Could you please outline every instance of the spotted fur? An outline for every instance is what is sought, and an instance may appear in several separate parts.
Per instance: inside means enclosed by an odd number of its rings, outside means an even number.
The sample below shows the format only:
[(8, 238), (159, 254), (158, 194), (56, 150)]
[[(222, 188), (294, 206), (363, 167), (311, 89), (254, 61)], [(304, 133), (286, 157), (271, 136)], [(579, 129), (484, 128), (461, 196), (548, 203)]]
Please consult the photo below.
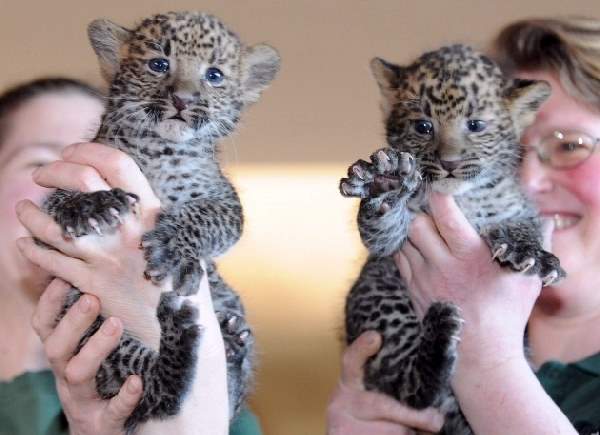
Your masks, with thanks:
[(546, 285), (565, 276), (557, 258), (543, 250), (539, 216), (521, 190), (518, 173), (521, 158), (519, 140), (522, 130), (532, 121), (539, 106), (550, 95), (550, 86), (544, 82), (507, 79), (490, 59), (463, 45), (455, 45), (427, 53), (406, 68), (374, 58), (371, 65), (382, 94), (388, 147), (376, 151), (368, 162), (361, 159), (349, 168), (348, 177), (341, 180), (340, 188), (343, 195), (361, 198), (358, 221), (361, 237), (370, 254), (346, 301), (346, 331), (348, 344), (365, 330), (376, 330), (383, 335), (382, 349), (365, 366), (365, 383), (368, 388), (384, 392), (415, 408), (438, 407), (447, 415), (442, 434), (472, 434), (451, 392), (449, 382), (457, 356), (457, 345), (462, 323), (457, 306), (441, 301), (431, 305), (421, 322), (416, 316), (406, 290), (406, 285), (391, 257), (405, 243), (409, 226), (416, 212), (427, 211), (428, 192), (434, 190), (453, 195), (466, 217), (488, 244), (499, 263), (516, 271), (540, 276)]
[[(253, 351), (253, 340), (239, 297), (219, 276), (211, 259), (223, 253), (239, 239), (242, 229), (242, 209), (236, 190), (221, 171), (217, 159), (217, 141), (233, 132), (245, 107), (256, 101), (274, 77), (279, 67), (279, 57), (275, 49), (263, 44), (248, 47), (216, 17), (201, 12), (164, 13), (144, 20), (135, 29), (129, 30), (107, 20), (93, 21), (89, 27), (90, 41), (99, 58), (103, 75), (110, 83), (108, 102), (96, 141), (113, 146), (133, 157), (152, 186), (162, 205), (155, 228), (143, 236), (142, 244), (147, 262), (146, 276), (158, 284), (171, 277), (175, 291), (163, 293), (157, 313), (161, 328), (160, 350), (156, 353), (126, 332), (117, 348), (103, 363), (96, 377), (98, 394), (104, 398), (114, 397), (128, 375), (139, 374), (143, 379), (144, 390), (142, 400), (124, 425), (130, 434), (140, 423), (152, 418), (163, 418), (177, 414), (192, 381), (200, 335), (196, 308), (179, 297), (196, 293), (202, 275), (201, 258), (208, 263), (207, 272), (215, 309), (222, 328), (227, 354), (230, 413), (232, 418), (240, 408), (251, 384)], [(114, 231), (123, 215), (135, 209), (136, 196), (117, 189), (107, 192), (86, 193), (58, 191), (46, 201), (45, 208), (59, 223), (66, 234), (73, 237)], [(100, 317), (82, 340), (81, 345), (96, 331), (101, 322)], [(81, 296), (74, 288), (66, 308)]]

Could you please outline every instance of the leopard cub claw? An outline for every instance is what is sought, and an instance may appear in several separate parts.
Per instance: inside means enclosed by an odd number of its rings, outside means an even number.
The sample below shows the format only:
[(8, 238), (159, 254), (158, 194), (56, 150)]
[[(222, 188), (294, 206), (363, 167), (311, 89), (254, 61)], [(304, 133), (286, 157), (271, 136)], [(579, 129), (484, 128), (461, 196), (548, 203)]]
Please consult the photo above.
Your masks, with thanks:
[(122, 222), (122, 217), (133, 211), (133, 207), (138, 201), (138, 196), (115, 187), (115, 189), (92, 192), (76, 192), (58, 191), (51, 195), (44, 205), (44, 209), (50, 214), (63, 230), (64, 237), (72, 239), (90, 234), (96, 234), (100, 236), (113, 233)]
[(392, 191), (414, 191), (421, 181), (420, 173), (416, 169), (416, 160), (411, 154), (390, 148), (383, 148), (370, 155), (370, 163), (360, 159), (348, 168), (348, 176), (340, 180), (340, 193), (346, 197), (373, 198)]
[(505, 228), (498, 228), (491, 231), (485, 236), (492, 252), (492, 257), (502, 265), (508, 267), (516, 272), (529, 275), (535, 275), (539, 276), (544, 286), (555, 283), (566, 276), (566, 274), (560, 265), (559, 259), (551, 253), (544, 250), (539, 243), (534, 240), (530, 241), (525, 238), (522, 233), (517, 236), (511, 234), (511, 229)]
[(559, 272), (556, 270), (552, 270), (552, 271), (542, 278), (542, 283), (544, 287), (552, 284), (559, 280), (560, 276), (559, 277)]
[(246, 355), (253, 339), (252, 333), (242, 315), (232, 312), (224, 312), (220, 311), (216, 313), (221, 329), (228, 359), (239, 360), (243, 359)]

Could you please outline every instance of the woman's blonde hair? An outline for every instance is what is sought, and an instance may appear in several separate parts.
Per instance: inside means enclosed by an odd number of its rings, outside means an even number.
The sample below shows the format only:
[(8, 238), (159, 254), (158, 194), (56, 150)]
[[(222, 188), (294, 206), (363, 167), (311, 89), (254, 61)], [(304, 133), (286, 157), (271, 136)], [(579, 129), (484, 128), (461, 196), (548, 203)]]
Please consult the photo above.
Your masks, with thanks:
[(600, 19), (572, 17), (570, 18), (542, 19), (527, 19), (510, 24), (501, 31), (494, 43), (494, 55), (509, 75), (517, 71), (545, 71), (556, 74), (565, 90), (576, 99), (588, 103), (600, 111)]

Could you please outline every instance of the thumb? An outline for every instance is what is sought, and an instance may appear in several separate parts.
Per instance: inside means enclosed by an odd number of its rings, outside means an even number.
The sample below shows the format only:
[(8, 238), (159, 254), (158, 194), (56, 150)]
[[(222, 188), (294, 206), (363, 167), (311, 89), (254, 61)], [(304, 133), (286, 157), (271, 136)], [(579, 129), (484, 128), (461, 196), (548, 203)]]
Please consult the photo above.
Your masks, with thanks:
[(447, 245), (449, 250), (455, 255), (459, 255), (465, 252), (469, 252), (480, 245), (481, 241), (480, 236), (467, 219), (457, 204), (452, 196), (441, 194), (432, 190), (429, 203), (431, 210), (431, 214), (438, 230)]
[(139, 376), (133, 375), (128, 377), (117, 395), (110, 399), (106, 411), (106, 420), (109, 427), (113, 430), (120, 432), (122, 431), (125, 421), (131, 414), (137, 405), (142, 395), (142, 382)]
[(342, 370), (341, 377), (342, 383), (349, 387), (360, 389), (364, 389), (363, 382), (363, 368), (369, 357), (375, 355), (378, 351), (381, 345), (382, 338), (376, 331), (367, 331), (360, 335), (345, 351), (342, 358)]

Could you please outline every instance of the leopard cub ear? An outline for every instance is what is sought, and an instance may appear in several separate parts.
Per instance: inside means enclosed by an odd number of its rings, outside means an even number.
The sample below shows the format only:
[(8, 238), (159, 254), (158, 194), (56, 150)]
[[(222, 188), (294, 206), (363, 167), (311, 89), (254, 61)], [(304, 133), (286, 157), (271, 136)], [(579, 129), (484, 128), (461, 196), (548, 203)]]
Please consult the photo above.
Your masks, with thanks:
[(508, 86), (505, 91), (505, 98), (513, 120), (516, 130), (517, 136), (520, 136), (524, 129), (534, 121), (538, 110), (551, 94), (551, 86), (547, 81), (539, 80), (514, 79), (509, 81)]
[(258, 44), (251, 47), (246, 47), (241, 60), (241, 72), (242, 98), (245, 103), (252, 103), (258, 100), (262, 91), (267, 88), (279, 70), (280, 66), (280, 56), (276, 49), (266, 44)]
[(99, 60), (102, 75), (108, 82), (112, 81), (120, 66), (121, 49), (124, 44), (130, 40), (133, 32), (107, 19), (97, 19), (90, 23), (88, 27), (88, 36), (92, 46)]
[(397, 91), (401, 85), (405, 78), (404, 69), (400, 66), (386, 61), (377, 57), (371, 60), (370, 65), (372, 73), (377, 82), (383, 98), (381, 105), (384, 116), (387, 116), (397, 97)]

